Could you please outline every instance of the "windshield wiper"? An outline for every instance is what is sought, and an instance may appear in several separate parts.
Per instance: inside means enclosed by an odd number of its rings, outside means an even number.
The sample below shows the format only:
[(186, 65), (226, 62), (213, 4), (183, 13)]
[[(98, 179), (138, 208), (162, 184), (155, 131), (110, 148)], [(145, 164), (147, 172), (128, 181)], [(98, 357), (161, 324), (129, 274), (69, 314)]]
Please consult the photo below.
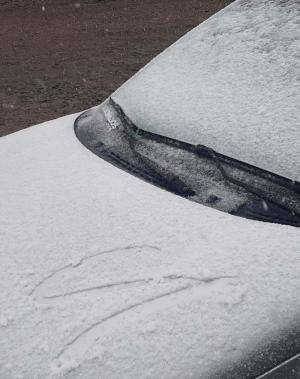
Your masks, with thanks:
[(126, 115), (121, 108), (112, 98), (100, 108), (90, 110), (79, 116), (75, 123), (75, 133), (82, 143), (94, 153), (113, 164), (149, 182), (174, 193), (192, 200), (235, 215), (257, 220), (300, 226), (300, 184), (283, 177), (220, 154), (212, 149), (202, 145), (194, 145), (146, 131), (136, 126)]
[[(282, 218), (289, 219), (291, 215), (293, 220), (294, 216), (300, 220), (300, 214), (295, 210), (290, 208), (290, 204), (285, 204), (285, 196), (278, 200), (273, 199), (261, 190), (247, 183), (230, 176), (225, 170), (214, 150), (202, 145), (198, 146), (197, 146), (201, 155), (202, 154), (209, 155), (211, 159), (215, 162), (216, 166), (222, 174), (223, 178), (230, 183), (234, 184), (241, 188), (245, 189), (249, 193), (257, 197), (260, 201), (252, 202), (251, 205), (245, 203), (235, 210), (229, 213), (250, 218), (257, 219), (259, 216), (266, 221), (276, 222), (276, 218), (279, 223)], [(297, 192), (297, 182), (284, 182), (282, 177), (280, 181), (284, 187)]]

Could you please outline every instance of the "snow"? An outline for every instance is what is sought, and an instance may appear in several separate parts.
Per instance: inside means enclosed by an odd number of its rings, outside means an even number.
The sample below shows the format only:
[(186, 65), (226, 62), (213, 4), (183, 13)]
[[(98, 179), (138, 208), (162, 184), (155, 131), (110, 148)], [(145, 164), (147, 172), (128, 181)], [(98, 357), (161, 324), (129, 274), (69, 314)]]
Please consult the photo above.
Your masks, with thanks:
[[(300, 234), (297, 228), (242, 219), (192, 202), (146, 183), (114, 167), (90, 152), (75, 137), (73, 125), (76, 115), (71, 115), (18, 132), (0, 139), (0, 225), (0, 378), (96, 378), (153, 378), (210, 377), (216, 372), (237, 363), (258, 346), (277, 337), (279, 332), (292, 330), (299, 322), (300, 306)], [(259, 103), (270, 109), (253, 116), (247, 107), (240, 106), (257, 91), (258, 82), (241, 92), (238, 100), (227, 78), (230, 62), (235, 63), (236, 83), (241, 83), (251, 71), (245, 62), (241, 38), (245, 38), (245, 46), (253, 46), (252, 26), (261, 17), (257, 27), (269, 28), (259, 4), (263, 4), (272, 21), (277, 8), (276, 4), (254, 1), (252, 6), (239, 2), (204, 24), (158, 58), (159, 65), (151, 64), (115, 95), (141, 127), (150, 119), (156, 127), (179, 138), (201, 137), (201, 144), (210, 134), (200, 134), (194, 116), (206, 130), (228, 126), (227, 134), (246, 125), (244, 136), (250, 143), (242, 152), (249, 155), (254, 142), (250, 129), (257, 130), (259, 120), (269, 132), (271, 123), (276, 120), (276, 136), (280, 131), (281, 119), (291, 131), (284, 144), (289, 150), (288, 158), (293, 161), (294, 170), (288, 173), (280, 160), (276, 162), (277, 172), (283, 170), (287, 177), (298, 172), (299, 159), (293, 159), (295, 151), (289, 144), (291, 135), (295, 138), (298, 132), (292, 125), (296, 99), (288, 88), (283, 89), (290, 101), (283, 98), (282, 91), (274, 91), (273, 82), (261, 79), (261, 92), (253, 107)], [(201, 46), (204, 62), (198, 71), (191, 56), (190, 71), (199, 73), (199, 79), (203, 84), (203, 94), (197, 93), (203, 112), (196, 105), (193, 91), (187, 92), (187, 82), (193, 87), (194, 75), (184, 75), (171, 88), (169, 80), (179, 70), (186, 72), (187, 58), (182, 66), (176, 60), (168, 73), (165, 69), (170, 57), (177, 58), (187, 47), (198, 50)], [(223, 51), (221, 71), (217, 58), (213, 67), (208, 68), (209, 55), (218, 57), (215, 47)], [(222, 87), (231, 101), (215, 104), (214, 93), (222, 94)], [(229, 33), (222, 33), (225, 27), (241, 31), (234, 36), (237, 46), (233, 46)], [(294, 1), (285, 4), (291, 11), (286, 28), (292, 30)], [(278, 158), (284, 150), (272, 133), (269, 144), (278, 148)], [(269, 108), (277, 96), (285, 104), (283, 108)], [(271, 152), (266, 145), (266, 169), (272, 166)], [(270, 92), (270, 104), (262, 102), (267, 86)], [(286, 75), (292, 86), (294, 71), (290, 68)], [(283, 45), (277, 44), (269, 53), (276, 59), (276, 51)], [(279, 85), (282, 71), (278, 69), (275, 86)], [(162, 99), (169, 112), (161, 113)], [(225, 47), (235, 51), (230, 55), (225, 55)], [(285, 44), (291, 54), (291, 45), (288, 37)], [(147, 84), (143, 91), (139, 85), (141, 79)], [(250, 33), (243, 28), (247, 17)], [(147, 99), (155, 111), (144, 105)], [(157, 80), (159, 76), (161, 87), (158, 95)], [(270, 65), (270, 76), (274, 75), (274, 66)], [(241, 51), (236, 63), (231, 60)], [(236, 135), (236, 150), (241, 144)], [(215, 143), (219, 143), (217, 134), (213, 134)], [(261, 149), (264, 141), (255, 141)], [(209, 52), (206, 45), (215, 43)], [(215, 29), (217, 38), (210, 35)], [(248, 54), (248, 58), (255, 60), (254, 55)], [(218, 79), (210, 83), (214, 74)], [(284, 30), (279, 22), (276, 28)], [(148, 84), (154, 86), (149, 93)], [(273, 26), (268, 32), (275, 33)]]
[[(281, 202), (285, 198), (285, 204), (296, 213), (300, 211), (300, 196), (285, 188), (271, 185), (269, 180), (265, 180), (258, 176), (254, 176), (246, 172), (241, 173), (230, 165), (226, 165), (225, 174), (220, 174), (219, 165), (204, 156), (201, 157), (191, 152), (150, 139), (145, 138), (137, 134), (129, 132), (132, 128), (130, 122), (117, 106), (111, 100), (102, 104), (100, 108), (94, 108), (85, 112), (77, 120), (75, 129), (78, 139), (89, 149), (100, 157), (109, 161), (119, 162), (117, 166), (122, 162), (126, 162), (126, 168), (130, 167), (130, 172), (139, 172), (140, 176), (153, 183), (153, 180), (165, 189), (172, 187), (171, 192), (176, 193), (202, 204), (233, 214), (238, 214), (233, 212), (246, 203), (258, 204), (262, 208), (262, 212), (270, 210), (268, 203), (255, 200), (238, 186), (228, 186), (228, 182), (224, 180), (224, 176), (234, 177), (245, 183), (249, 183), (267, 197)], [(286, 224), (283, 217), (282, 223)]]
[(299, 106), (300, 102), (299, 31), (299, 2), (295, 0), (288, 1), (258, 0), (251, 1), (241, 0), (235, 2), (203, 23), (185, 36), (155, 59), (118, 90), (113, 97), (121, 106), (130, 119), (141, 128), (191, 143), (206, 145), (225, 155), (235, 158), (294, 180), (300, 181), (300, 166), (299, 151), (300, 131)]
[(299, 253), (300, 237), (297, 228), (251, 221), (228, 215), (181, 198), (141, 181), (103, 161), (83, 147), (74, 135), (72, 115), (15, 133), (0, 140), (1, 183), (0, 192), (1, 205), (0, 302), (0, 378), (57, 377), (86, 377), (132, 378), (205, 376), (238, 360), (269, 336), (294, 324), (300, 311)]

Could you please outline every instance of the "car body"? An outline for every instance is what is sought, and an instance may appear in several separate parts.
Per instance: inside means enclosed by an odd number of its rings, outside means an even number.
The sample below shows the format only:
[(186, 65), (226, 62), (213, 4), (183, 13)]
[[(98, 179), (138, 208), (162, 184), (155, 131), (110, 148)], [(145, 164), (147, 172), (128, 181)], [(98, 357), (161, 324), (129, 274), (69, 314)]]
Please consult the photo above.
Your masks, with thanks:
[[(298, 227), (238, 217), (177, 195), (139, 178), (99, 157), (81, 143), (74, 131), (81, 121), (83, 130), (96, 132), (103, 123), (113, 132), (119, 127), (108, 101), (82, 114), (71, 115), (1, 138), (1, 249), (0, 338), (0, 378), (22, 377), (111, 378), (193, 377), (210, 378), (297, 377), (299, 370), (300, 332), (300, 279), (300, 236)], [(127, 118), (143, 130), (196, 145), (202, 143), (222, 154), (296, 182), (299, 178), (299, 149), (290, 143), (299, 137), (299, 127), (295, 128), (294, 56), (286, 62), (287, 76), (273, 77), (272, 55), (268, 67), (263, 57), (262, 64), (253, 64), (256, 48), (261, 60), (260, 46), (253, 42), (261, 39), (268, 50), (276, 29), (287, 30), (288, 39), (282, 36), (286, 49), (294, 49), (293, 32), (296, 3), (266, 1), (237, 1), (197, 28), (157, 58), (113, 95), (112, 99), (121, 106)], [(266, 79), (271, 95), (269, 111), (246, 105), (251, 96), (247, 87), (258, 70), (263, 77), (263, 69), (272, 71)], [(202, 69), (201, 46), (210, 35), (204, 55), (211, 54), (210, 61), (232, 69), (233, 77), (223, 70), (216, 75), (216, 66), (207, 67), (205, 77), (214, 78), (213, 85), (201, 87), (198, 81), (198, 61)], [(241, 37), (245, 43), (244, 60), (227, 54), (237, 44), (238, 52)], [(264, 106), (268, 91), (262, 94), (251, 88), (253, 100), (258, 92), (257, 104)], [(197, 60), (189, 59), (190, 48), (194, 54), (195, 38), (200, 41)], [(275, 118), (269, 121), (270, 111), (283, 100)], [(220, 96), (219, 90), (222, 83), (232, 101)], [(274, 92), (274, 88), (282, 89), (287, 78), (292, 89)], [(230, 82), (233, 88), (243, 83), (244, 92), (229, 90)], [(238, 128), (238, 122), (245, 124), (250, 120), (249, 127)], [(273, 139), (270, 133), (272, 124), (277, 132)], [(206, 97), (206, 106), (201, 109), (201, 100)], [(228, 46), (221, 47), (227, 37)]]

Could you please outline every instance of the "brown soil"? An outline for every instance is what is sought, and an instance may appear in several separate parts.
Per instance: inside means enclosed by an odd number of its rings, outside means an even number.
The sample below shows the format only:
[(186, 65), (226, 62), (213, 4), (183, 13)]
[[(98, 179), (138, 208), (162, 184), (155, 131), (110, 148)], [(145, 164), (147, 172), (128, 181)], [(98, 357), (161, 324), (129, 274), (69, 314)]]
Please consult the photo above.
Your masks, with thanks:
[(231, 2), (230, 0), (87, 0), (0, 0), (0, 107), (1, 111), (0, 126), (0, 136), (13, 132), (37, 123), (88, 108), (102, 101), (150, 60), (185, 33)]

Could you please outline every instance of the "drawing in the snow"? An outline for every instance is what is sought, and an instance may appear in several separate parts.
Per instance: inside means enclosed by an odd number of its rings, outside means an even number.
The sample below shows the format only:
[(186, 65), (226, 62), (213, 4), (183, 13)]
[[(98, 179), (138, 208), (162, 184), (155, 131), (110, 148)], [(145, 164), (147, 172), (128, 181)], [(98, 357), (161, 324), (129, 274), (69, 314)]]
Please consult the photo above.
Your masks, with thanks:
[(0, 378), (298, 378), (300, 374), (300, 225), (299, 20), (299, 1), (253, 0), (237, 0), (194, 29), (153, 60), (101, 104), (91, 109), (41, 124), (0, 139), (1, 187), (0, 316)]

